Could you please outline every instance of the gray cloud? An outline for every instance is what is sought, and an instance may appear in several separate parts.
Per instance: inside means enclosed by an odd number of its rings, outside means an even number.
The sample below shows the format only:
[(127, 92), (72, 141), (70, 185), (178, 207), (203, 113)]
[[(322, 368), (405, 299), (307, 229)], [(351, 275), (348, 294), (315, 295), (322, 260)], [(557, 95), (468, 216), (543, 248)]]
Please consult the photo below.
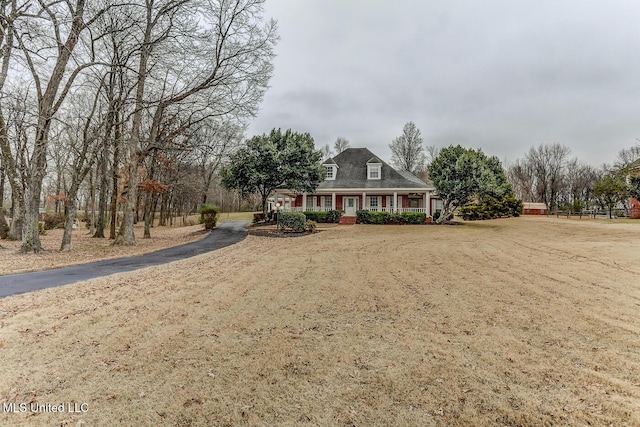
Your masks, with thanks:
[(640, 14), (640, 4), (626, 1), (538, 1), (534, 2), (492, 1), (409, 1), (267, 0), (266, 14), (279, 20), (281, 39), (277, 52), (274, 76), (259, 115), (249, 128), (249, 135), (280, 127), (311, 132), (318, 145), (332, 144), (339, 135), (348, 138), (353, 146), (364, 146), (389, 159), (388, 143), (400, 133), (404, 123), (413, 119), (421, 130), (427, 144), (445, 145), (461, 143), (512, 161), (521, 156), (533, 145), (556, 142), (568, 145), (576, 156), (593, 164), (612, 161), (618, 150), (634, 145), (640, 134), (640, 82), (636, 70), (640, 69), (640, 32), (635, 21)]

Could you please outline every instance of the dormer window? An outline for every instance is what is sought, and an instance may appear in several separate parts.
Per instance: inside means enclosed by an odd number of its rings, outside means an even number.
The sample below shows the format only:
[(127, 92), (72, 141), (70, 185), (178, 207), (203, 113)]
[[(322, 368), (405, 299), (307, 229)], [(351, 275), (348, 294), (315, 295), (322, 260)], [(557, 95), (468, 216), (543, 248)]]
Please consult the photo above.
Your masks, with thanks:
[(336, 172), (336, 166), (334, 165), (324, 165), (326, 169), (325, 181), (326, 180), (335, 180)]
[(367, 179), (372, 180), (380, 180), (381, 178), (381, 164), (377, 163), (368, 163), (367, 166)]

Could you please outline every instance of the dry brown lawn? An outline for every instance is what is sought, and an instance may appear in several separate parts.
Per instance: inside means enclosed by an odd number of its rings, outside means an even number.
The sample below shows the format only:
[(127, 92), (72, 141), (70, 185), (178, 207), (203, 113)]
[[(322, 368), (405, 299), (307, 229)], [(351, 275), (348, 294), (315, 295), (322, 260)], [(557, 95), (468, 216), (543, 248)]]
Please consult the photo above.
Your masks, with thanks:
[(39, 426), (76, 425), (95, 426), (374, 425), (443, 426), (492, 425), (599, 425), (640, 426), (640, 223), (529, 217), (445, 226), (341, 226), (307, 237), (284, 239), (250, 236), (240, 244), (184, 261), (0, 300), (0, 403), (85, 404), (86, 413), (0, 413), (0, 426)]

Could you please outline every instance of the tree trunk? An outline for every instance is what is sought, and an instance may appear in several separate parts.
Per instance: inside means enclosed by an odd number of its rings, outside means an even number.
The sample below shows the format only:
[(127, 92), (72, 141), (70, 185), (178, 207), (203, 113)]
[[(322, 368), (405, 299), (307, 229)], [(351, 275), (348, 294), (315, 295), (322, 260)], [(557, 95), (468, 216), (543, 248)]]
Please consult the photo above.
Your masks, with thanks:
[(75, 202), (77, 195), (78, 189), (73, 187), (69, 190), (65, 204), (65, 219), (64, 232), (61, 244), (60, 251), (65, 252), (70, 251), (71, 240), (76, 211)]
[[(89, 200), (91, 216), (89, 234), (93, 235), (95, 231), (95, 221), (96, 217), (95, 212), (95, 182), (93, 168), (91, 168), (89, 172), (89, 185), (90, 195)], [(86, 210), (85, 213), (86, 216)]]
[(97, 238), (105, 238), (104, 231), (106, 220), (107, 209), (108, 185), (106, 162), (106, 154), (103, 153), (100, 160), (100, 193), (98, 205), (98, 213), (95, 226), (96, 230), (92, 237)]
[(0, 239), (7, 239), (8, 227), (4, 214), (4, 195), (5, 177), (5, 173), (4, 164), (3, 164), (0, 155)]
[(118, 208), (117, 210), (119, 178), (118, 170), (119, 158), (119, 148), (120, 128), (118, 125), (115, 130), (113, 164), (112, 169), (112, 189), (110, 209), (111, 214), (110, 227), (110, 239), (116, 239), (116, 231)]
[(151, 225), (153, 220), (152, 211), (152, 200), (153, 196), (152, 193), (147, 193), (145, 198), (144, 213), (144, 233), (143, 238), (151, 238), (150, 231)]
[(134, 155), (134, 159), (129, 163), (128, 171), (129, 175), (129, 184), (127, 190), (126, 198), (127, 200), (124, 209), (123, 221), (121, 222), (119, 233), (115, 240), (114, 244), (118, 245), (131, 246), (136, 244), (134, 229), (134, 223), (136, 212), (138, 196), (137, 186), (138, 162), (136, 157)]
[(29, 252), (40, 253), (43, 249), (39, 237), (39, 229), (38, 225), (39, 221), (40, 194), (41, 186), (41, 181), (37, 178), (31, 182), (29, 187), (27, 190), (27, 198), (26, 196), (24, 223), (22, 231), (22, 242), (20, 252), (25, 253), (31, 253)]

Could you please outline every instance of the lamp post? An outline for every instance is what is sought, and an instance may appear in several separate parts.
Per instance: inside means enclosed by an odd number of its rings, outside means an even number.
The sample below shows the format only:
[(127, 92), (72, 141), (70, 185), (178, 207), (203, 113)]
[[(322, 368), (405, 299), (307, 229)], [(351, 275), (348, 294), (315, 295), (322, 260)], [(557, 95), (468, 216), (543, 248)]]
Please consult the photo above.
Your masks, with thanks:
[(276, 221), (277, 229), (279, 232), (279, 228), (280, 210), (281, 205), (278, 201), (275, 206), (276, 210)]

